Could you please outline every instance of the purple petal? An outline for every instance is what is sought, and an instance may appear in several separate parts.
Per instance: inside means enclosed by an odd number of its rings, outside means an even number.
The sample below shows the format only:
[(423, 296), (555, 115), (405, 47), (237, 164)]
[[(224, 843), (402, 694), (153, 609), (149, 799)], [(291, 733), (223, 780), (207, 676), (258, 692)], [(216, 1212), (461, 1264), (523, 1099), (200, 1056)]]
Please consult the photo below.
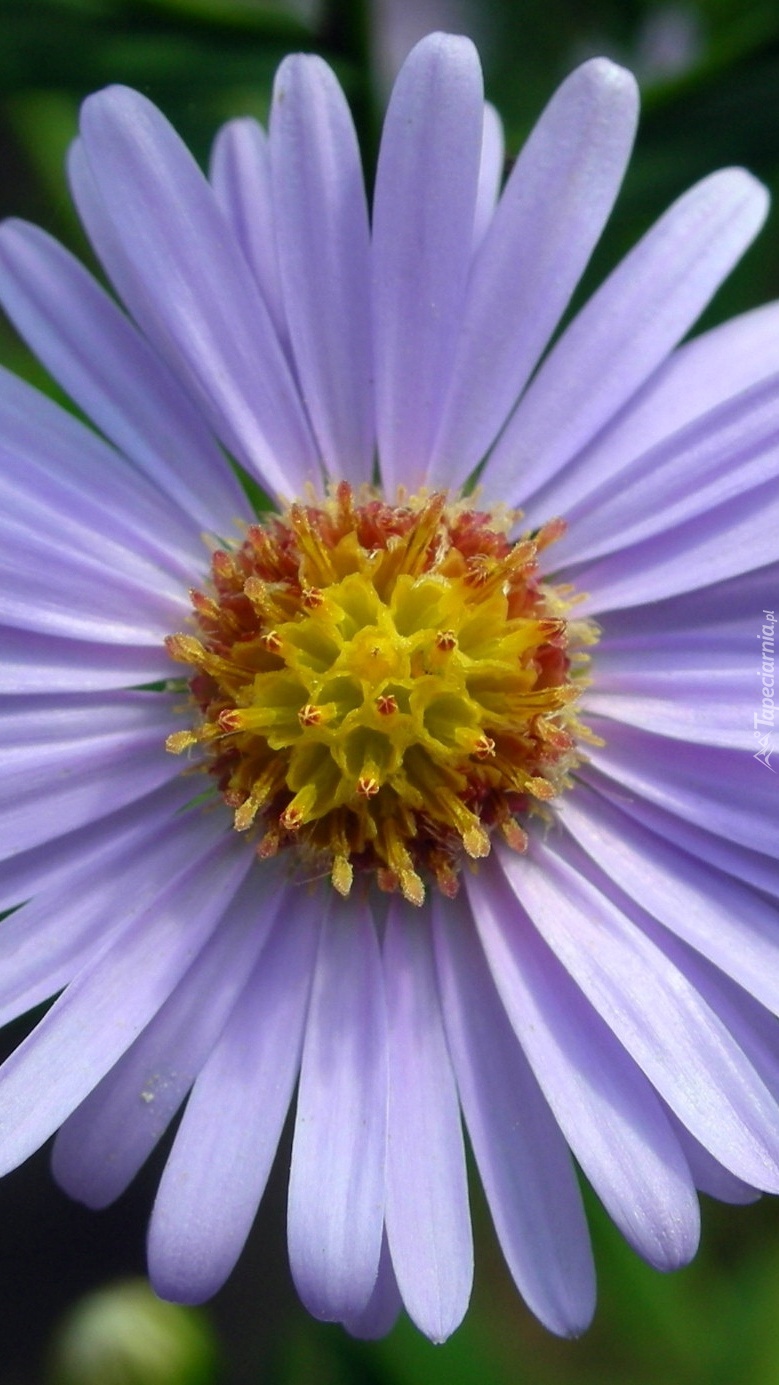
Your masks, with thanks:
[(484, 108), (483, 117), (481, 154), (475, 204), (473, 235), (473, 252), (477, 250), (482, 241), (492, 219), (500, 192), (504, 169), (505, 145), (503, 126), (500, 116), (493, 105), (487, 101)]
[[(44, 495), (35, 489), (35, 469), (26, 467), (21, 459), (2, 453), (2, 474), (0, 478), (0, 501), (3, 513), (2, 523), (9, 547), (23, 543), (28, 537), (38, 547), (46, 543), (56, 550), (64, 563), (87, 559), (92, 567), (103, 567), (108, 578), (136, 585), (141, 593), (139, 601), (153, 608), (154, 597), (160, 597), (174, 610), (181, 601), (182, 592), (199, 572), (193, 563), (175, 578), (147, 560), (139, 551), (141, 545), (126, 541), (113, 532), (110, 520), (104, 522), (99, 508), (90, 506), (81, 496), (67, 494), (68, 486), (60, 487), (54, 482)], [(28, 471), (26, 483), (20, 480), (23, 469)]]
[[(721, 971), (653, 920), (643, 914), (642, 923), (656, 943), (684, 973), (720, 1018), (748, 1058), (775, 1100), (779, 1099), (779, 1056), (776, 1043), (776, 1017)], [(725, 1201), (752, 1202), (759, 1194), (756, 1189), (736, 1178), (714, 1160), (708, 1150), (698, 1144), (688, 1131), (683, 1131), (681, 1142), (700, 1189)]]
[[(561, 316), (609, 216), (626, 167), (636, 128), (638, 93), (633, 76), (605, 59), (596, 59), (578, 68), (561, 86), (542, 115), (518, 159), (473, 266), (446, 407), (437, 434), (428, 480), (433, 484), (459, 485), (484, 455), (508, 417)], [(485, 472), (486, 484), (496, 493), (492, 478), (495, 461), (489, 461)], [(517, 484), (513, 470), (510, 479), (512, 496)]]
[(395, 83), (385, 122), (377, 172), (373, 220), (373, 294), (377, 427), (381, 470), (385, 493), (391, 497), (400, 482), (412, 489), (425, 478), (460, 326), (467, 275), (470, 266), (476, 196), (482, 142), (483, 98), (479, 60), (469, 39), (432, 33), (414, 48)]
[[(275, 909), (258, 905), (258, 879), (253, 870), (237, 893), (220, 926), (204, 946), (167, 1001), (117, 1063), (61, 1127), (54, 1148), (53, 1171), (60, 1184), (70, 1194), (94, 1208), (105, 1207), (125, 1189), (161, 1137), (217, 1041), (271, 928)], [(267, 889), (275, 883), (272, 876), (262, 882)]]
[(697, 1189), (706, 1194), (721, 1201), (735, 1205), (749, 1205), (760, 1198), (760, 1192), (737, 1178), (721, 1165), (690, 1133), (672, 1114), (668, 1113), (689, 1166)]
[(678, 642), (680, 659), (684, 648), (696, 648), (701, 642), (719, 667), (724, 641), (736, 637), (738, 653), (733, 660), (734, 665), (743, 659), (743, 641), (755, 637), (755, 613), (761, 613), (767, 594), (775, 590), (779, 581), (779, 561), (766, 568), (744, 572), (727, 581), (677, 594), (664, 601), (606, 613), (600, 621), (602, 635), (598, 650), (599, 669), (602, 660), (611, 658), (611, 650), (645, 649), (647, 640), (653, 641), (653, 652), (657, 642), (672, 639)]
[(411, 917), (411, 905), (393, 900), (388, 915), (383, 952), (386, 982), (389, 1068), (386, 1225), (393, 1266), (403, 1302), (412, 1321), (434, 1342), (443, 1342), (460, 1323), (467, 1309), (472, 1284), (473, 1252), (465, 1161), (457, 1092), (441, 1018), (431, 940), (424, 918)]
[(223, 126), (217, 134), (211, 154), (210, 178), (217, 199), (260, 289), (280, 342), (288, 341), (277, 255), (271, 187), (270, 157), (266, 133), (255, 119), (247, 117), (232, 120)]
[(343, 1323), (352, 1336), (365, 1340), (377, 1340), (387, 1335), (395, 1323), (403, 1305), (397, 1285), (385, 1232), (383, 1239), (376, 1282), (367, 1305), (360, 1314)]
[(192, 523), (152, 485), (94, 433), (32, 387), (0, 369), (0, 432), (3, 458), (4, 514), (17, 516), (22, 523), (29, 508), (36, 528), (59, 524), (66, 535), (70, 527), (80, 528), (92, 538), (80, 540), (91, 552), (113, 552), (115, 563), (130, 570), (149, 573), (153, 579), (170, 590), (171, 577), (190, 582), (203, 563), (203, 541)]
[(770, 770), (741, 751), (712, 747), (701, 747), (609, 722), (590, 718), (594, 730), (605, 738), (606, 744), (589, 752), (593, 767), (626, 790), (678, 815), (683, 819), (771, 857), (776, 856), (776, 783)]
[(498, 999), (466, 907), (436, 902), (434, 909), (435, 942), (445, 1024), (467, 1127), (498, 1237), (516, 1285), (533, 1312), (551, 1330), (565, 1336), (579, 1335), (588, 1325), (595, 1307), (594, 1267), (582, 1202), (572, 1162), (560, 1129), (542, 1095)]
[(698, 1205), (688, 1170), (654, 1090), (542, 940), (510, 892), (499, 871), (493, 868), (467, 884), (477, 926), (492, 975), (510, 1022), (561, 1129), (584, 1172), (625, 1238), (649, 1263), (666, 1270), (690, 1261), (698, 1245)]
[(298, 1074), (304, 1024), (319, 929), (320, 900), (280, 886), (276, 900), (278, 918), (221, 1037), (195, 1083), (160, 1184), (149, 1231), (149, 1267), (153, 1286), (161, 1296), (183, 1302), (200, 1302), (214, 1294), (233, 1269), (251, 1227), (269, 1175)]
[(671, 667), (675, 650), (663, 650), (655, 665), (645, 665), (646, 672), (598, 677), (597, 688), (588, 691), (581, 704), (585, 718), (592, 712), (656, 734), (686, 741), (745, 750), (756, 748), (752, 719), (757, 679), (754, 667), (745, 665), (733, 671), (717, 668), (714, 660), (709, 668), (697, 670)]
[(596, 487), (614, 478), (636, 458), (738, 394), (779, 371), (779, 304), (773, 303), (738, 316), (678, 348), (607, 427), (559, 473), (537, 491), (525, 512), (538, 523), (553, 515), (566, 515)]
[(34, 1030), (0, 1068), (0, 1166), (5, 1172), (15, 1167), (36, 1150), (91, 1091), (165, 1001), (220, 920), (251, 861), (243, 843), (227, 835), (168, 887), (139, 917), (135, 917), (75, 979)]
[(623, 406), (685, 334), (758, 232), (767, 212), (766, 190), (742, 169), (726, 169), (709, 176), (684, 194), (626, 257), (577, 316), (549, 354), (502, 435), (490, 461), (487, 476), (487, 495), (522, 502), (572, 458)]
[(101, 697), (3, 698), (0, 720), (0, 742), (5, 766), (0, 792), (0, 823), (5, 854), (25, 849), (108, 814), (154, 789), (180, 772), (178, 763), (164, 751), (164, 740), (175, 724), (173, 710), (175, 695), (133, 692), (105, 694)]
[(19, 853), (0, 863), (0, 910), (5, 910), (49, 888), (66, 894), (73, 871), (93, 867), (100, 872), (102, 859), (110, 860), (114, 851), (123, 849), (123, 844), (145, 839), (148, 823), (152, 831), (192, 800), (192, 783), (180, 774), (159, 789), (119, 810), (81, 828), (48, 840), (44, 844)]
[[(181, 626), (190, 613), (184, 584), (167, 592), (158, 588), (172, 584), (144, 573), (123, 571), (112, 561), (118, 556), (116, 545), (110, 551), (95, 538), (93, 529), (83, 529), (80, 538), (72, 525), (68, 545), (57, 539), (57, 523), (52, 515), (45, 534), (42, 523), (35, 526), (28, 506), (28, 526), (0, 516), (0, 621), (8, 625), (65, 638), (84, 639), (91, 642), (161, 647), (164, 637)], [(103, 557), (93, 556), (92, 549), (103, 547)], [(133, 560), (128, 552), (127, 565)]]
[(779, 898), (779, 860), (753, 851), (695, 825), (689, 821), (619, 787), (590, 765), (579, 772), (579, 776), (627, 815), (696, 857), (748, 884)]
[(211, 425), (237, 458), (277, 494), (300, 493), (306, 481), (318, 479), (318, 462), (308, 425), (265, 304), (209, 185), (181, 141), (161, 114), (144, 97), (125, 88), (113, 87), (88, 99), (82, 108), (82, 140), (71, 160), (74, 196), (96, 250), (136, 320), (200, 402)]
[[(172, 815), (182, 806), (168, 795), (166, 813), (147, 800), (135, 807), (134, 831), (118, 831), (97, 859), (75, 856), (70, 871), (45, 889), (36, 890), (34, 898), (4, 921), (0, 930), (0, 957), (4, 966), (0, 991), (0, 1021), (3, 1025), (60, 990), (109, 938), (132, 917), (140, 914), (197, 855), (211, 845), (221, 826), (203, 814)], [(139, 886), (139, 861), (143, 861), (143, 880)]]
[(172, 663), (163, 647), (92, 643), (81, 640), (63, 639), (26, 630), (3, 628), (0, 632), (2, 659), (0, 663), (0, 694), (100, 691), (161, 681), (175, 674)]
[(290, 1265), (300, 1297), (314, 1316), (327, 1320), (349, 1321), (367, 1306), (376, 1279), (384, 1219), (387, 1085), (386, 1018), (380, 957), (373, 921), (365, 905), (340, 903), (326, 914), (318, 954), (303, 1052), (289, 1187), (288, 1230)]
[(155, 484), (194, 520), (193, 540), (200, 530), (232, 533), (236, 517), (247, 515), (246, 501), (225, 460), (192, 403), (165, 364), (82, 266), (61, 246), (37, 227), (9, 220), (0, 229), (0, 299), (20, 333), (54, 377), (95, 423)]
[(586, 561), (645, 540), (775, 478), (779, 467), (777, 443), (779, 439), (779, 375), (751, 388), (709, 412), (631, 462), (621, 473), (618, 487), (609, 477), (566, 515), (570, 525), (555, 549), (555, 562), (564, 565)]
[(274, 214), (285, 311), (300, 385), (328, 474), (359, 484), (371, 479), (374, 452), (369, 237), (368, 213), (360, 154), (353, 122), (343, 93), (331, 69), (317, 56), (297, 55), (283, 61), (274, 86), (270, 138)]
[[(779, 527), (779, 490), (774, 481), (769, 481), (645, 541), (558, 575), (584, 589), (587, 594), (580, 611), (588, 615), (628, 606), (639, 606), (717, 583), (776, 562), (776, 534)], [(765, 604), (771, 604), (773, 595), (769, 588)]]
[(779, 1190), (779, 1111), (760, 1079), (719, 1019), (688, 980), (641, 931), (589, 879), (585, 879), (571, 841), (560, 840), (554, 852), (534, 838), (531, 855), (522, 859), (501, 851), (501, 865), (537, 928), (592, 1004), (674, 1112), (718, 1160), (744, 1181), (767, 1190)]
[(776, 908), (759, 894), (690, 857), (686, 852), (656, 836), (583, 785), (560, 801), (556, 812), (570, 833), (611, 880), (644, 909), (731, 976), (769, 1008), (779, 1012), (779, 941)]

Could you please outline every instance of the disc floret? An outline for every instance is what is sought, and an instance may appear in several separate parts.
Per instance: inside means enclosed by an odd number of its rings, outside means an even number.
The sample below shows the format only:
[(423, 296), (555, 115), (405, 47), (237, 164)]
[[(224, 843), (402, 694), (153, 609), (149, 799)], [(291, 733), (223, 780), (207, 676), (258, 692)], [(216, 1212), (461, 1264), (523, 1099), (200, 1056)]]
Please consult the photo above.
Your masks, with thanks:
[(494, 830), (518, 850), (527, 842), (520, 821), (562, 789), (577, 758), (576, 744), (584, 732), (572, 708), (582, 684), (583, 646), (596, 638), (592, 626), (569, 618), (572, 594), (543, 584), (537, 576), (537, 554), (563, 530), (558, 521), (516, 542), (508, 536), (514, 516), (482, 513), (441, 494), (402, 495), (394, 507), (370, 493), (358, 497), (342, 482), (326, 500), (297, 505), (250, 528), (242, 545), (213, 554), (211, 591), (191, 593), (197, 634), (174, 634), (166, 643), (172, 657), (195, 668), (189, 685), (198, 716), (191, 729), (174, 733), (166, 744), (174, 753), (199, 744), (239, 831), (256, 831), (261, 857), (293, 845), (312, 868), (327, 870), (337, 891), (348, 895), (356, 873), (371, 872), (384, 890), (400, 889), (409, 901), (421, 905), (429, 879), (448, 895), (455, 894), (462, 861), (487, 856)]

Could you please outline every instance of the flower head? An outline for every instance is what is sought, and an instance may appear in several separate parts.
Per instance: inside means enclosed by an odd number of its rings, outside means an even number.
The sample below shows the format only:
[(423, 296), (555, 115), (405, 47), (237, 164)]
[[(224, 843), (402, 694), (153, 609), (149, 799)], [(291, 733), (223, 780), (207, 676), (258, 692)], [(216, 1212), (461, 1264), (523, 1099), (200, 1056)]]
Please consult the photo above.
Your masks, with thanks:
[[(765, 192), (746, 172), (725, 169), (681, 197), (549, 346), (613, 204), (633, 142), (637, 96), (631, 76), (603, 59), (579, 67), (552, 98), (499, 195), (503, 142), (469, 41), (435, 34), (416, 46), (397, 79), (383, 133), (370, 231), (354, 126), (334, 75), (318, 57), (288, 58), (276, 79), (269, 134), (241, 119), (219, 132), (208, 183), (164, 119), (141, 95), (115, 87), (88, 100), (69, 168), (77, 208), (121, 307), (48, 235), (14, 221), (0, 229), (0, 296), (15, 325), (94, 426), (90, 428), (9, 375), (2, 375), (2, 752), (4, 1020), (62, 993), (0, 1072), (0, 1165), (11, 1169), (57, 1130), (53, 1168), (62, 1186), (94, 1207), (117, 1197), (185, 1102), (151, 1218), (151, 1279), (161, 1295), (194, 1302), (217, 1290), (239, 1258), (291, 1103), (296, 1107), (287, 1214), (292, 1275), (310, 1311), (368, 1337), (387, 1331), (402, 1304), (429, 1337), (444, 1339), (465, 1313), (473, 1271), (462, 1119), (509, 1267), (530, 1308), (555, 1332), (580, 1332), (594, 1310), (594, 1270), (572, 1153), (626, 1238), (663, 1270), (690, 1259), (698, 1238), (697, 1188), (734, 1202), (779, 1189), (776, 788), (770, 756), (777, 563), (779, 314), (773, 305), (678, 345), (764, 220)], [(238, 477), (261, 483), (276, 507), (256, 514)]]

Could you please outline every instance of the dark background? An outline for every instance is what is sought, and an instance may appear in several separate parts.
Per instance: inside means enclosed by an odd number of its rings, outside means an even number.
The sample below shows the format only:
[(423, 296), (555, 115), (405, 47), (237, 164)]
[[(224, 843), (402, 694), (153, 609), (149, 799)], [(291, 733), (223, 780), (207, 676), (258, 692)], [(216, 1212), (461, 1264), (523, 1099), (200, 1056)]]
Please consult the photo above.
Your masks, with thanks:
[[(61, 167), (83, 95), (110, 81), (136, 85), (159, 104), (202, 159), (220, 121), (246, 111), (265, 118), (273, 70), (286, 51), (305, 48), (321, 52), (334, 64), (352, 102), (371, 176), (383, 104), (392, 72), (413, 39), (438, 26), (472, 33), (482, 49), (488, 94), (505, 116), (508, 154), (513, 156), (555, 84), (579, 61), (601, 51), (634, 67), (642, 82), (644, 115), (634, 159), (620, 202), (581, 292), (591, 287), (673, 198), (698, 177), (725, 163), (744, 163), (774, 189), (779, 179), (779, 0), (708, 0), (664, 6), (641, 0), (352, 0), (264, 4), (257, 0), (0, 0), (0, 212), (39, 221), (89, 259), (67, 195)], [(702, 1251), (692, 1267), (666, 1278), (643, 1266), (589, 1199), (600, 1281), (599, 1314), (586, 1338), (562, 1343), (546, 1333), (523, 1307), (503, 1266), (475, 1177), (471, 1182), (478, 1255), (474, 1296), (467, 1322), (444, 1348), (434, 1348), (405, 1321), (382, 1343), (366, 1346), (307, 1318), (290, 1285), (284, 1242), (284, 1149), (249, 1246), (230, 1283), (195, 1321), (191, 1341), (179, 1314), (169, 1321), (170, 1347), (144, 1369), (121, 1366), (118, 1328), (115, 1370), (110, 1367), (112, 1328), (105, 1317), (106, 1356), (89, 1377), (98, 1385), (203, 1385), (218, 1381), (233, 1385), (486, 1385), (778, 1385), (779, 1368), (779, 1208), (768, 1200), (746, 1208), (721, 1207), (704, 1198)], [(53, 1186), (46, 1151), (0, 1184), (0, 1385), (64, 1380), (62, 1327), (86, 1293), (143, 1272), (145, 1226), (164, 1150), (114, 1209), (95, 1215), (70, 1202)], [(708, 311), (708, 324), (779, 294), (779, 246), (776, 216)], [(1, 322), (0, 360), (47, 388), (42, 372)], [(23, 1030), (5, 1036), (9, 1049)]]

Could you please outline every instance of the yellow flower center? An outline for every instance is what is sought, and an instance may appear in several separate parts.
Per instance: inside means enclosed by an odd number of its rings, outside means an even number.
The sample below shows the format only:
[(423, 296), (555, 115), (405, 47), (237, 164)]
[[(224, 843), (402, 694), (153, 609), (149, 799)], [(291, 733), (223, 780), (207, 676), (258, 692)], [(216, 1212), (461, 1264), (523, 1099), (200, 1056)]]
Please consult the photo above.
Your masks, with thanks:
[(368, 492), (358, 500), (344, 482), (324, 501), (299, 505), (250, 528), (242, 546), (213, 554), (211, 591), (191, 593), (199, 635), (177, 634), (166, 641), (171, 657), (196, 669), (189, 685), (197, 712), (196, 725), (167, 738), (169, 751), (204, 746), (207, 766), (234, 815), (237, 831), (257, 830), (261, 857), (294, 844), (312, 871), (327, 870), (337, 891), (348, 895), (356, 872), (374, 874), (380, 886), (421, 905), (428, 879), (452, 896), (463, 859), (486, 857), (494, 829), (519, 851), (527, 842), (520, 821), (564, 786), (577, 759), (576, 741), (587, 737), (572, 708), (583, 682), (584, 646), (597, 638), (591, 624), (569, 619), (572, 592), (543, 584), (537, 576), (537, 554), (563, 530), (559, 521), (515, 543), (507, 535), (514, 516), (481, 513), (439, 494), (404, 497), (392, 507)]

